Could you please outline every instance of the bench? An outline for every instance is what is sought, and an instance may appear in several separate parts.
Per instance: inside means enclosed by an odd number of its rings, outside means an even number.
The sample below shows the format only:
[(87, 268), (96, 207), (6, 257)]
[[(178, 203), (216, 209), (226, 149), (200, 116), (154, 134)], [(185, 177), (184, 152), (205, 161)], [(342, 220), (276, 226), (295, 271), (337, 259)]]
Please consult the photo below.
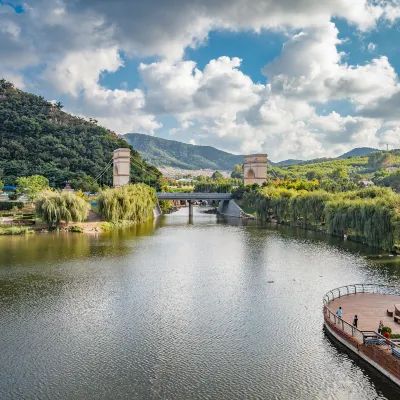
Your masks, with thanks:
[(387, 308), (387, 314), (389, 317), (393, 317), (393, 315), (394, 311), (389, 311)]
[(400, 317), (398, 316), (394, 316), (394, 321), (399, 324), (400, 324)]
[(400, 349), (393, 347), (392, 348), (392, 353), (395, 357), (400, 358)]

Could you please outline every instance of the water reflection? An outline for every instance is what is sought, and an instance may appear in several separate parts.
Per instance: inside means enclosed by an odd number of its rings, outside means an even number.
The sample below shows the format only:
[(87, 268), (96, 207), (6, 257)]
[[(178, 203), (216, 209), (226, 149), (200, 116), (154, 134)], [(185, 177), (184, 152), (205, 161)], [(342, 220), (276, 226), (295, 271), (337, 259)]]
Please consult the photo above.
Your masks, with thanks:
[(0, 355), (0, 399), (18, 398), (187, 399), (216, 398), (220, 399), (267, 398), (292, 399), (353, 398), (398, 398), (400, 392), (346, 352), (333, 345), (326, 337), (322, 328), (321, 302), (323, 294), (333, 287), (355, 282), (394, 281), (400, 276), (398, 259), (369, 258), (376, 251), (358, 244), (286, 227), (263, 226), (254, 221), (221, 218), (196, 211), (191, 221), (186, 209), (150, 223), (102, 235), (41, 235), (24, 238), (0, 238), (0, 341), (3, 346)]

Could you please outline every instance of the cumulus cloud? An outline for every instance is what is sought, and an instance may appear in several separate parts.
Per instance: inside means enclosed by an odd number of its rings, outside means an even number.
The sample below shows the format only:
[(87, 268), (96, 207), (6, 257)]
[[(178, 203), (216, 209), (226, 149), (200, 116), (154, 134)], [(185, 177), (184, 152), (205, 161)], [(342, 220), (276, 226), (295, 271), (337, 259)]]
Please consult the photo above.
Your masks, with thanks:
[[(399, 16), (399, 7), (392, 1), (348, 0), (266, 0), (262, 1), (246, 0), (132, 0), (99, 1), (95, 0), (25, 0), (23, 13), (17, 15), (10, 6), (0, 4), (0, 74), (13, 81), (20, 87), (32, 85), (43, 94), (47, 91), (68, 96), (67, 109), (79, 115), (94, 117), (102, 124), (120, 133), (131, 131), (152, 133), (161, 128), (160, 117), (167, 115), (175, 118), (179, 125), (170, 132), (177, 138), (202, 144), (209, 144), (238, 153), (265, 151), (276, 159), (334, 155), (360, 145), (376, 146), (389, 134), (378, 136), (384, 120), (394, 119), (399, 110), (400, 91), (395, 71), (385, 56), (378, 57), (363, 65), (348, 65), (337, 47), (341, 43), (336, 26), (331, 21), (333, 17), (343, 18), (361, 30), (372, 29), (380, 18), (394, 22)], [(233, 31), (248, 30), (264, 34), (267, 29), (284, 31), (288, 38), (279, 56), (262, 68), (267, 82), (257, 83), (241, 71), (242, 59), (222, 56), (211, 60), (201, 69), (191, 60), (183, 61), (184, 49), (204, 44), (211, 29)], [(100, 85), (102, 75), (115, 73), (124, 66), (125, 58), (155, 56), (157, 61), (140, 65), (139, 72), (142, 82), (138, 88), (129, 91), (126, 85), (115, 85), (120, 89), (110, 89)], [(358, 115), (343, 116), (336, 112), (318, 116), (316, 105), (333, 99), (350, 101)], [(24, 77), (24, 68), (36, 66), (41, 73), (29, 81)]]
[(385, 56), (375, 59), (365, 65), (350, 66), (342, 62), (343, 54), (338, 52), (337, 45), (341, 43), (338, 37), (338, 31), (333, 22), (322, 26), (305, 29), (291, 38), (283, 47), (281, 55), (263, 68), (263, 72), (270, 80), (273, 90), (287, 96), (302, 98), (311, 101), (325, 102), (329, 100), (348, 98), (357, 105), (362, 105), (383, 98), (388, 97), (397, 90), (397, 74)]

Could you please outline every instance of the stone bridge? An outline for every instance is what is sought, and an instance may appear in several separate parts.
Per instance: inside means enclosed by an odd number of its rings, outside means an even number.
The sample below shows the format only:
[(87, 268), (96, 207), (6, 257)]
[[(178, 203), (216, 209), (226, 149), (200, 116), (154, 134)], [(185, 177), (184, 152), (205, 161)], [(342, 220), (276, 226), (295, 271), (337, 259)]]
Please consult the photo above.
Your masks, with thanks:
[(230, 193), (205, 193), (199, 192), (183, 193), (179, 193), (157, 192), (156, 195), (159, 200), (178, 200), (189, 201), (189, 215), (192, 216), (193, 214), (193, 201), (199, 201), (203, 200), (208, 201), (228, 201), (232, 198)]

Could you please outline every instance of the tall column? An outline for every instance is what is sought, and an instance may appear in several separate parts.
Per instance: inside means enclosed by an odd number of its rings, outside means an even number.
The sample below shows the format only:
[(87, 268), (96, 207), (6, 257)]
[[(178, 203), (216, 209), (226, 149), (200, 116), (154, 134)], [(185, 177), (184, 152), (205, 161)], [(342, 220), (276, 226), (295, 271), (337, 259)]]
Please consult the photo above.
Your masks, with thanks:
[(116, 187), (124, 186), (130, 182), (130, 149), (126, 148), (120, 148), (113, 151), (113, 186)]
[(193, 205), (192, 200), (189, 200), (189, 216), (193, 217)]

